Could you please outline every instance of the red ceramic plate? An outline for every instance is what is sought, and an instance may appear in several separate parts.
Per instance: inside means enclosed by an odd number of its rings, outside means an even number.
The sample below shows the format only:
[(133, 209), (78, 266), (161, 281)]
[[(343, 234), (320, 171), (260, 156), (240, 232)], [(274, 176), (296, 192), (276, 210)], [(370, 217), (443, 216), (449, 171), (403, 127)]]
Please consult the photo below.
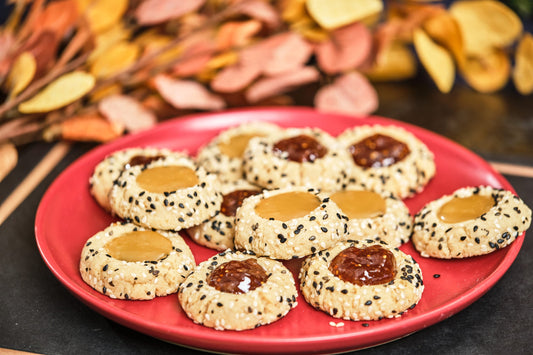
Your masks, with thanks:
[[(364, 124), (393, 124), (409, 130), (423, 141), (435, 154), (437, 174), (422, 193), (405, 201), (414, 215), (424, 204), (460, 187), (484, 184), (513, 190), (510, 184), (477, 155), (445, 138), (420, 128), (385, 118), (360, 119), (347, 116), (319, 113), (310, 109), (282, 109), (256, 109), (197, 115), (165, 122), (150, 130), (123, 138), (95, 149), (77, 160), (56, 179), (43, 197), (37, 212), (35, 227), (36, 238), (42, 257), (50, 269), (66, 288), (90, 307), (108, 318), (138, 331), (169, 342), (212, 351), (232, 353), (335, 353), (368, 347), (399, 338), (438, 322), (458, 312), (479, 298), (499, 280), (517, 256), (523, 241), (523, 236), (517, 239), (511, 246), (488, 255), (460, 260), (439, 260), (422, 258), (409, 242), (400, 248), (411, 255), (420, 263), (426, 287), (420, 303), (400, 318), (366, 322), (343, 321), (344, 326), (334, 327), (329, 323), (342, 321), (310, 307), (300, 295), (297, 307), (281, 320), (269, 325), (246, 331), (218, 331), (195, 324), (188, 319), (180, 307), (175, 294), (149, 301), (135, 301), (113, 300), (95, 291), (83, 282), (77, 270), (81, 249), (87, 239), (110, 224), (114, 220), (96, 204), (89, 192), (88, 180), (96, 164), (112, 151), (133, 146), (155, 146), (187, 151), (192, 154), (222, 130), (246, 121), (257, 120), (270, 121), (285, 127), (319, 127), (335, 136), (348, 127)], [(185, 235), (198, 263), (216, 253), (195, 244)], [(299, 262), (293, 260), (286, 264), (297, 277)]]

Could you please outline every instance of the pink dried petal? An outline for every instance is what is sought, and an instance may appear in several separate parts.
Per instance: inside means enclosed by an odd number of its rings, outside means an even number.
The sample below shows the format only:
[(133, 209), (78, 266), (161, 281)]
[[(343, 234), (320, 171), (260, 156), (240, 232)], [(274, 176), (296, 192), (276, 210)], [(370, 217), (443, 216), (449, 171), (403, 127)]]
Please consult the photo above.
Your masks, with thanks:
[(133, 98), (125, 95), (112, 95), (101, 100), (98, 106), (98, 111), (111, 122), (123, 125), (128, 131), (133, 132), (143, 130), (151, 127), (156, 124), (157, 119), (153, 113)]
[(146, 0), (139, 5), (136, 10), (134, 15), (139, 25), (150, 25), (157, 24), (180, 17), (186, 14), (197, 10), (205, 4), (206, 0)]
[(207, 90), (204, 86), (197, 82), (189, 80), (176, 80), (163, 75), (159, 75), (155, 78), (154, 83), (156, 88), (162, 97), (170, 104), (179, 109), (191, 109), (214, 110), (219, 110), (225, 108), (226, 105), (223, 99)]
[(298, 34), (290, 31), (288, 34), (282, 37), (283, 40), (271, 50), (269, 60), (264, 68), (264, 73), (267, 75), (272, 76), (300, 68), (308, 61), (313, 51), (313, 46), (305, 40)]

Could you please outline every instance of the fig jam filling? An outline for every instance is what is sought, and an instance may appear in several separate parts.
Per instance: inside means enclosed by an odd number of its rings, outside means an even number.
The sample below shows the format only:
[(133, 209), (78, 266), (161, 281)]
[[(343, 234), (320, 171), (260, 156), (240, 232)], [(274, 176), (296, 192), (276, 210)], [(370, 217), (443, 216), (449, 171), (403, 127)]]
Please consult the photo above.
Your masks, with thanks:
[(118, 237), (113, 239), (104, 245), (107, 250), (107, 253), (116, 259), (131, 262), (158, 261), (168, 256), (172, 250), (172, 244), (170, 240), (159, 233), (152, 231), (135, 231), (131, 232), (125, 233)]
[(222, 142), (218, 144), (220, 151), (225, 155), (232, 158), (241, 158), (250, 140), (255, 137), (261, 137), (264, 135), (257, 133), (253, 134), (244, 134), (236, 135), (232, 137), (226, 142)]
[(491, 196), (473, 195), (468, 197), (455, 197), (446, 203), (442, 205), (437, 214), (438, 218), (445, 223), (457, 223), (477, 218), (486, 213), (495, 205), (495, 199)]
[(237, 190), (227, 194), (223, 196), (223, 201), (221, 205), (221, 212), (226, 216), (230, 217), (234, 217), (238, 208), (242, 205), (244, 199), (250, 196), (256, 195), (261, 192), (257, 190), (242, 190)]
[(137, 184), (144, 190), (154, 193), (161, 193), (175, 191), (181, 189), (195, 186), (199, 181), (195, 171), (190, 168), (182, 166), (160, 166), (146, 169), (139, 174), (136, 179)]
[(390, 166), (404, 159), (410, 152), (409, 148), (406, 144), (386, 135), (378, 134), (374, 134), (350, 146), (349, 150), (352, 155), (354, 163), (365, 168), (377, 168)]
[(372, 285), (378, 285), (388, 283), (394, 279), (396, 272), (396, 265), (395, 258), (392, 252), (378, 245), (373, 245), (363, 249), (353, 246), (346, 249), (339, 253), (330, 263), (329, 270), (336, 276), (342, 280), (359, 286)]
[(266, 282), (269, 276), (263, 267), (257, 263), (256, 259), (251, 258), (242, 261), (234, 260), (222, 264), (212, 271), (207, 280), (209, 285), (222, 292), (237, 294), (247, 293), (259, 287)]
[(125, 168), (128, 168), (134, 166), (141, 165), (145, 165), (157, 160), (158, 160), (165, 157), (162, 155), (149, 156), (139, 155), (135, 155), (137, 156), (133, 156), (125, 166)]
[(339, 191), (331, 195), (331, 199), (337, 204), (349, 219), (373, 218), (383, 216), (386, 211), (386, 202), (379, 194), (370, 191), (348, 190), (343, 191)]
[(326, 155), (328, 151), (327, 148), (322, 145), (315, 139), (307, 135), (300, 135), (289, 138), (278, 141), (273, 147), (273, 153), (286, 156), (289, 160), (302, 163), (303, 162), (312, 162)]
[(306, 192), (288, 192), (269, 197), (262, 200), (255, 206), (255, 212), (261, 217), (267, 219), (273, 219), (281, 221), (285, 221), (306, 216), (308, 214), (315, 209), (320, 206), (320, 200), (313, 194)]

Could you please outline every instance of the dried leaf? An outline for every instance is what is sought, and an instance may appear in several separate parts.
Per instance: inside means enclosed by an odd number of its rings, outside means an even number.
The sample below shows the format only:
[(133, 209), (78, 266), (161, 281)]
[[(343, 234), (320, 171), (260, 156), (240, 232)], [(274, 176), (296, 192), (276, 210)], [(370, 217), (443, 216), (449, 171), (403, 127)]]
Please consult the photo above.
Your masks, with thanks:
[(522, 31), (522, 24), (519, 18), (512, 10), (502, 3), (498, 1), (488, 0), (478, 0), (474, 1), (468, 1), (454, 2), (449, 9), (450, 13), (457, 21), (461, 29), (464, 41), (464, 45), (467, 55), (481, 56), (495, 48), (503, 48), (513, 43), (520, 35)]
[(533, 36), (529, 33), (525, 33), (520, 41), (515, 54), (515, 66), (513, 72), (513, 79), (516, 89), (523, 95), (530, 95), (533, 91)]
[(452, 58), (449, 52), (444, 48), (438, 45), (421, 29), (417, 29), (414, 33), (414, 45), (419, 58), (426, 70), (433, 80), (440, 91), (447, 94), (452, 88), (455, 78), (455, 66)]
[(395, 39), (396, 39), (408, 42), (413, 42), (413, 35), (415, 30), (420, 28), (425, 21), (446, 11), (441, 5), (434, 4), (430, 5), (426, 5), (407, 3), (397, 3), (395, 2), (390, 4), (389, 8), (388, 21), (386, 22), (395, 22), (394, 26), (396, 30)]
[(111, 1), (107, 0), (92, 0), (86, 9), (85, 14), (93, 33), (102, 33), (113, 27), (115, 24), (119, 23), (122, 17), (128, 8), (129, 4), (129, 0), (115, 0)]
[(0, 182), (13, 170), (16, 165), (18, 160), (18, 156), (17, 151), (14, 145), (10, 143), (0, 144)]
[(383, 4), (382, 0), (360, 0), (356, 1), (350, 0), (307, 0), (307, 8), (310, 14), (321, 27), (328, 29), (335, 29), (364, 19), (379, 13), (383, 10)]
[(407, 46), (401, 43), (397, 42), (389, 45), (379, 56), (379, 58), (369, 70), (365, 71), (365, 75), (372, 81), (398, 81), (408, 79), (414, 77), (417, 72), (417, 65), (415, 56)]
[(312, 54), (313, 50), (313, 46), (303, 39), (299, 34), (292, 32), (288, 32), (279, 36), (283, 40), (268, 53), (268, 60), (262, 72), (266, 75), (273, 76), (286, 72), (298, 69), (304, 65), (308, 61)]
[(21, 52), (30, 52), (34, 57), (36, 61), (36, 72), (35, 77), (39, 77), (47, 71), (55, 61), (59, 44), (59, 37), (53, 32), (47, 30), (38, 32), (24, 43), (19, 50)]
[(60, 68), (64, 66), (68, 62), (81, 50), (86, 46), (85, 50), (90, 50), (94, 48), (94, 45), (92, 33), (87, 25), (83, 25), (78, 28), (76, 33), (68, 43), (66, 47), (62, 52), (60, 57), (55, 66)]
[(224, 101), (218, 96), (211, 93), (202, 85), (195, 81), (183, 80), (175, 80), (163, 75), (158, 75), (154, 81), (155, 86), (162, 97), (173, 106), (179, 109), (190, 109), (213, 110), (218, 110), (222, 109), (226, 106)]
[(163, 101), (162, 97), (156, 94), (153, 94), (143, 99), (141, 103), (147, 109), (151, 111), (161, 120), (169, 119), (170, 118), (177, 117), (184, 112), (174, 107), (164, 100)]
[(251, 20), (247, 21), (232, 21), (224, 23), (219, 29), (216, 35), (217, 48), (220, 50), (230, 49), (234, 47), (241, 47), (250, 43), (252, 37), (258, 33), (261, 29), (261, 23), (256, 20)]
[(239, 14), (246, 15), (254, 19), (258, 20), (264, 24), (271, 30), (278, 28), (281, 24), (281, 20), (279, 15), (275, 8), (267, 2), (260, 0), (248, 0), (240, 3), (237, 9)]
[(179, 0), (145, 0), (137, 8), (134, 15), (139, 25), (152, 25), (162, 23), (182, 16), (186, 14), (197, 10), (204, 5), (206, 0), (189, 0), (185, 1)]
[[(159, 51), (163, 48), (168, 46), (173, 40), (173, 37), (167, 35), (153, 34), (150, 36), (145, 36), (141, 39), (137, 38), (135, 43), (138, 43), (145, 48), (144, 49), (142, 56), (143, 57), (150, 55), (155, 51)], [(182, 45), (177, 45), (159, 54), (153, 59), (150, 66), (154, 66), (163, 64), (172, 61), (181, 56), (184, 50)], [(141, 44), (143, 42), (147, 42), (142, 45)]]
[(48, 30), (55, 33), (60, 37), (66, 34), (69, 30), (73, 28), (79, 17), (78, 6), (74, 0), (63, 0), (57, 1), (49, 2), (44, 9), (44, 11), (38, 15), (33, 23), (33, 31), (37, 32), (44, 30)]
[(192, 44), (186, 48), (182, 55), (183, 59), (173, 67), (173, 73), (180, 77), (190, 77), (199, 74), (206, 66), (211, 59), (216, 50), (215, 45), (209, 41), (199, 41)]
[(97, 34), (95, 38), (95, 47), (91, 53), (88, 59), (88, 63), (92, 63), (99, 57), (105, 53), (117, 43), (124, 41), (129, 40), (131, 34), (131, 30), (125, 27), (122, 22), (119, 22), (104, 32)]
[(108, 96), (121, 94), (122, 92), (122, 88), (119, 83), (115, 83), (113, 84), (107, 85), (94, 90), (91, 92), (90, 97), (90, 101), (93, 102), (97, 102)]
[(284, 72), (276, 76), (264, 78), (259, 80), (248, 89), (245, 94), (246, 98), (249, 103), (254, 103), (286, 92), (296, 87), (310, 83), (318, 80), (320, 75), (314, 67), (308, 66), (298, 69), (294, 69), (289, 72)]
[(423, 28), (428, 35), (435, 41), (446, 48), (451, 52), (458, 63), (463, 63), (465, 59), (465, 55), (462, 34), (459, 26), (456, 20), (447, 12), (443, 12), (435, 16), (431, 17), (424, 22)]
[(220, 93), (234, 93), (242, 90), (252, 83), (257, 78), (261, 75), (262, 68), (254, 65), (247, 65), (240, 63), (236, 63), (236, 64), (226, 67), (219, 72), (212, 80), (210, 84), (212, 89)]
[(123, 95), (113, 95), (105, 98), (100, 101), (98, 107), (99, 112), (111, 122), (118, 124), (126, 128), (130, 132), (134, 132), (146, 129), (152, 127), (157, 123), (157, 119), (153, 113), (142, 105), (136, 100), (129, 96)]
[(79, 141), (85, 141), (108, 142), (121, 136), (124, 131), (124, 126), (119, 123), (109, 121), (95, 113), (77, 116), (76, 116), (62, 122), (58, 126), (61, 137), (66, 140)]
[(106, 52), (96, 58), (90, 68), (90, 72), (98, 78), (106, 78), (123, 70), (135, 62), (139, 55), (140, 49), (137, 44), (124, 41), (117, 43)]
[(338, 77), (333, 84), (324, 86), (317, 91), (314, 102), (315, 106), (318, 110), (348, 114), (359, 116), (365, 116), (370, 114), (376, 110), (378, 106), (378, 96), (374, 88), (366, 78), (357, 72), (351, 72)]
[(48, 112), (65, 106), (77, 100), (85, 95), (94, 87), (95, 79), (92, 75), (82, 71), (75, 71), (63, 75), (52, 82), (41, 91), (30, 99), (21, 103), (18, 107), (19, 112), (24, 113), (35, 113)]
[(338, 29), (332, 32), (330, 40), (321, 43), (317, 45), (315, 50), (319, 67), (325, 72), (329, 74), (334, 74), (357, 68), (364, 63), (371, 53), (372, 49), (372, 35), (365, 25), (359, 23), (355, 23)]
[(508, 56), (503, 50), (496, 49), (484, 54), (483, 57), (468, 57), (464, 64), (460, 67), (462, 76), (472, 88), (481, 93), (489, 93), (497, 91), (504, 87), (507, 83), (509, 79), (511, 68), (510, 60)]
[(14, 62), (9, 73), (7, 80), (7, 84), (10, 89), (10, 96), (15, 97), (27, 87), (34, 77), (36, 70), (37, 66), (36, 61), (33, 55), (29, 52), (24, 52), (20, 54)]

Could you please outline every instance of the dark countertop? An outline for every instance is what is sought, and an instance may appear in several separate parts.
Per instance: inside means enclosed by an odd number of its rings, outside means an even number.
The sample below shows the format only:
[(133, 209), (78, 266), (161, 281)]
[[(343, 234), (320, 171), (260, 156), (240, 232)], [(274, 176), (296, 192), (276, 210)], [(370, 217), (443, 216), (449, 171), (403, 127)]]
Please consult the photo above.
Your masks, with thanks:
[[(33, 225), (38, 204), (49, 185), (70, 163), (95, 146), (91, 144), (75, 144), (67, 155), (8, 218), (0, 227), (0, 282), (2, 289), (0, 296), (0, 347), (46, 354), (97, 354), (101, 353), (146, 354), (150, 353), (171, 354), (185, 351), (181, 347), (160, 341), (122, 326), (101, 316), (87, 307), (67, 291), (48, 269), (40, 256), (36, 246)], [(498, 94), (484, 95), (475, 93), (459, 83), (449, 95), (441, 95), (423, 74), (408, 83), (378, 85), (381, 104), (377, 114), (415, 124), (445, 136), (469, 148), (489, 160), (533, 166), (533, 98), (519, 96), (511, 87)], [(497, 284), (475, 303), (453, 316), (407, 337), (393, 342), (357, 352), (363, 354), (445, 353), (456, 354), (498, 354), (502, 353), (523, 354), (530, 353), (533, 342), (531, 331), (533, 324), (533, 280), (527, 272), (533, 269), (533, 239), (528, 235), (516, 260)], [(0, 183), (0, 201), (4, 200), (53, 145), (44, 143), (34, 143), (21, 148), (18, 167)], [(533, 206), (533, 178), (505, 176), (528, 206)], [(201, 353), (187, 349), (190, 353)]]

